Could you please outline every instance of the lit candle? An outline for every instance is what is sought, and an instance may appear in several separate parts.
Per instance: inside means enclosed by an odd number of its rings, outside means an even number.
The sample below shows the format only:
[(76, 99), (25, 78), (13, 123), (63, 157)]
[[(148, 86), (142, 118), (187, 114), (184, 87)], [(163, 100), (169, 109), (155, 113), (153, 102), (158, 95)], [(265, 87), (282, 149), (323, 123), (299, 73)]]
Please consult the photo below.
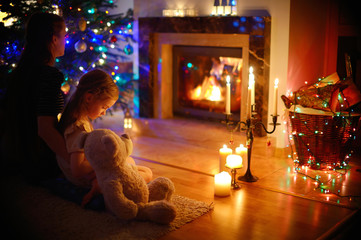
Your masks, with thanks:
[(253, 72), (253, 68), (252, 65), (249, 69), (249, 83), (251, 86), (251, 103), (252, 105), (255, 104), (255, 80)]
[(279, 81), (278, 78), (276, 78), (274, 84), (274, 112), (273, 116), (277, 116), (277, 112), (278, 98), (278, 85)]
[(224, 13), (224, 7), (222, 6), (217, 6), (217, 14), (219, 15), (223, 15)]
[(226, 114), (231, 114), (231, 90), (230, 77), (228, 74), (226, 77)]
[(226, 165), (227, 167), (232, 169), (237, 168), (241, 168), (242, 166), (242, 157), (238, 155), (234, 154), (230, 154), (232, 155), (228, 155), (226, 161)]
[(124, 118), (124, 129), (131, 129), (132, 127), (132, 119), (130, 118)]
[(247, 119), (250, 119), (251, 117), (251, 103), (252, 105), (251, 100), (251, 84), (249, 81), (248, 88), (247, 103)]
[(226, 170), (225, 163), (226, 165), (226, 159), (228, 155), (232, 154), (232, 149), (227, 147), (227, 145), (223, 145), (223, 148), (219, 149), (220, 162), (219, 169), (220, 172)]
[(230, 195), (231, 183), (231, 177), (228, 172), (223, 171), (223, 172), (220, 173), (215, 175), (214, 180), (214, 193), (216, 196), (225, 197)]
[(240, 155), (242, 158), (242, 159), (246, 159), (247, 155), (247, 148), (243, 146), (245, 145), (241, 144), (240, 145), (240, 146), (235, 149), (236, 154)]

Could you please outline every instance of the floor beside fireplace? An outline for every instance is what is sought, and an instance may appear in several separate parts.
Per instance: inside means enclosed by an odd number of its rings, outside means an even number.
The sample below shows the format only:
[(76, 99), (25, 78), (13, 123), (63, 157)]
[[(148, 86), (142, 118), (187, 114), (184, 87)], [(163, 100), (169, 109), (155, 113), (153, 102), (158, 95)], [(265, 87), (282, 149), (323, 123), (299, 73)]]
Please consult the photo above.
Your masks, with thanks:
[[(355, 234), (352, 230), (359, 217), (361, 189), (361, 162), (359, 157), (352, 158), (349, 169), (340, 171), (318, 171), (307, 169), (302, 170), (302, 174), (293, 172), (293, 160), (288, 158), (289, 150), (276, 151), (274, 147), (275, 138), (269, 137), (255, 137), (251, 165), (252, 173), (260, 179), (256, 182), (252, 183), (239, 182), (242, 189), (232, 190), (231, 196), (223, 198), (214, 196), (214, 176), (219, 168), (218, 148), (229, 142), (230, 135), (223, 124), (192, 119), (175, 118), (171, 119), (133, 119), (133, 129), (124, 131), (123, 126), (122, 113), (115, 112), (113, 116), (106, 116), (94, 123), (96, 128), (109, 128), (120, 134), (126, 132), (132, 137), (134, 148), (132, 156), (139, 165), (143, 165), (152, 169), (154, 177), (163, 176), (169, 177), (175, 184), (177, 194), (205, 202), (214, 204), (214, 210), (177, 230), (163, 237), (162, 239), (240, 239), (244, 238), (259, 239), (295, 239), (299, 238), (308, 239), (315, 239), (319, 237), (343, 237), (350, 233)], [(245, 134), (239, 132), (233, 135), (235, 144), (245, 143)], [(340, 196), (316, 189), (316, 177), (325, 185), (325, 189), (339, 194)], [(245, 172), (246, 166), (237, 174), (242, 176)]]

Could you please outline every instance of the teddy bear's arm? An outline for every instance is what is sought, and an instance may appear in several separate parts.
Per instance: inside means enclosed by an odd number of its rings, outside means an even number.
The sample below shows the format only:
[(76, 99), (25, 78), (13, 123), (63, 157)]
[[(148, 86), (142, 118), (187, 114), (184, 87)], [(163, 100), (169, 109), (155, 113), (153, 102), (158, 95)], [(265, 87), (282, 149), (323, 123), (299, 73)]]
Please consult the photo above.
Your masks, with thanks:
[(117, 181), (111, 181), (101, 186), (101, 187), (104, 197), (107, 208), (108, 207), (111, 212), (121, 219), (128, 220), (136, 217), (138, 211), (138, 207), (137, 206), (133, 201), (128, 199), (123, 193), (123, 187), (121, 183)]

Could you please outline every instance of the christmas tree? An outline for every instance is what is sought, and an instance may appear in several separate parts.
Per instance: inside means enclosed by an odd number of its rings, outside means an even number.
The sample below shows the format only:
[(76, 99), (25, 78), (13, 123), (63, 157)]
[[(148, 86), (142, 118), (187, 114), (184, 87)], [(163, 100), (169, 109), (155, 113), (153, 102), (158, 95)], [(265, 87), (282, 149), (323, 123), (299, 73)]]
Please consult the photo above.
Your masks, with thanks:
[(121, 99), (124, 108), (127, 105), (133, 105), (134, 91), (134, 84), (131, 71), (125, 69), (120, 64), (131, 61), (130, 55), (133, 53), (132, 43), (134, 43), (132, 32), (133, 24), (133, 13), (130, 8), (126, 13), (109, 14), (111, 10), (116, 7), (116, 1), (112, 0), (95, 0), (91, 1), (75, 0), (22, 0), (4, 1), (2, 0), (0, 4), (0, 12), (7, 14), (3, 21), (11, 19), (12, 23), (6, 26), (1, 22), (0, 29), (2, 33), (0, 39), (0, 76), (2, 80), (15, 68), (21, 54), (24, 44), (24, 36), (25, 24), (33, 12), (49, 12), (57, 14), (63, 17), (66, 23), (67, 34), (65, 52), (64, 56), (56, 59), (56, 67), (63, 72), (65, 79), (62, 89), (66, 95), (76, 85), (81, 75), (94, 68), (100, 68), (111, 74), (121, 91), (125, 93)]

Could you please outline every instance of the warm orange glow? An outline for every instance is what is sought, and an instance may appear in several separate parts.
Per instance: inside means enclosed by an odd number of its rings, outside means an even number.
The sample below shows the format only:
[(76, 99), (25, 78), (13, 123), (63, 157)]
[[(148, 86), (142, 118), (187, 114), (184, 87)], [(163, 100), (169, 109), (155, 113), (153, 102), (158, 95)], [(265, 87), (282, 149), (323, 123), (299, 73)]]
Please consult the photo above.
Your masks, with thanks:
[(217, 101), (221, 101), (223, 100), (221, 88), (220, 86), (216, 85), (215, 81), (212, 81), (212, 77), (208, 78), (205, 78), (204, 82), (200, 85), (199, 85), (191, 91), (191, 94), (190, 99), (193, 100), (202, 100)]

